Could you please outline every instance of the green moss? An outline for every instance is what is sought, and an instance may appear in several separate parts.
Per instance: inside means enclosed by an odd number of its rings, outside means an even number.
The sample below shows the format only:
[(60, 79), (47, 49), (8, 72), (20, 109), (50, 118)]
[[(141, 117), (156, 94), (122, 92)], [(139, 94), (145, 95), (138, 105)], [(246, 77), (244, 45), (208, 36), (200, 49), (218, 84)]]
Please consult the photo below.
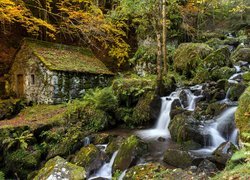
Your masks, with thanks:
[(243, 138), (242, 133), (250, 133), (250, 87), (248, 87), (242, 95), (239, 100), (239, 104), (235, 115), (235, 120), (237, 128), (241, 129), (240, 130), (241, 136), (244, 140), (244, 136)]
[(243, 76), (244, 81), (249, 82), (250, 80), (250, 72), (246, 72), (248, 73), (244, 73)]
[(231, 56), (231, 58), (233, 62), (244, 61), (250, 62), (250, 48), (240, 48), (236, 50)]
[(100, 151), (97, 147), (92, 144), (91, 144), (86, 147), (81, 148), (80, 151), (78, 151), (72, 161), (72, 163), (77, 164), (75, 165), (81, 166), (86, 168), (91, 165), (91, 164), (94, 160), (96, 158), (100, 156)]
[(65, 45), (46, 42), (29, 39), (25, 39), (25, 40), (24, 44), (31, 48), (34, 54), (35, 55), (51, 70), (61, 71), (80, 72), (84, 72), (98, 74), (106, 74), (113, 75), (101, 61), (94, 57), (94, 56), (90, 50), (77, 47), (67, 46)]
[(225, 66), (226, 67), (222, 67), (218, 69), (213, 70), (211, 74), (211, 79), (216, 81), (220, 79), (228, 79), (235, 73), (235, 69), (233, 68), (232, 68)]
[(206, 68), (213, 69), (211, 68), (216, 68), (225, 66), (229, 66), (233, 64), (230, 61), (230, 52), (228, 48), (229, 47), (223, 47), (208, 55), (204, 60), (203, 66)]
[(154, 97), (154, 93), (152, 92), (150, 92), (141, 97), (136, 106), (134, 109), (132, 117), (134, 126), (135, 125), (144, 125), (150, 123), (151, 118), (150, 113), (151, 109), (150, 105)]
[(140, 76), (135, 75), (131, 75), (125, 77), (121, 76), (117, 78), (113, 81), (112, 87), (120, 102), (120, 104), (125, 106), (130, 107), (136, 104), (137, 104), (138, 101), (140, 96), (146, 92), (154, 90), (156, 83), (155, 78), (156, 80), (156, 76), (138, 77)]
[[(38, 180), (47, 179), (52, 176), (53, 177), (57, 176), (58, 178), (63, 179), (70, 179), (75, 180), (86, 179), (86, 173), (84, 168), (82, 167), (77, 166), (68, 162), (62, 158), (58, 156), (52, 159), (47, 162), (46, 163), (42, 169), (40, 169), (37, 175), (34, 179), (34, 180)], [(64, 171), (62, 170), (65, 169)]]
[(212, 48), (210, 48), (207, 44), (197, 43), (182, 43), (175, 52), (174, 59), (174, 69), (181, 74), (185, 75), (189, 77), (190, 77), (194, 76), (196, 68), (201, 64), (203, 59), (209, 54), (212, 52)]
[(229, 170), (227, 170), (227, 169), (223, 171), (211, 179), (217, 180), (221, 180), (236, 179), (250, 179), (250, 162), (248, 162), (246, 163), (239, 164), (233, 168)]
[(209, 39), (206, 43), (207, 44), (215, 50), (219, 48), (220, 46), (224, 44), (223, 40), (221, 40), (218, 38), (213, 38)]
[(132, 161), (136, 159), (136, 157), (138, 157), (142, 155), (147, 149), (147, 145), (144, 143), (137, 137), (133, 135), (129, 137), (122, 143), (122, 144), (115, 159), (113, 166), (113, 171), (114, 171), (118, 170), (123, 171), (129, 167), (131, 165)]
[(191, 175), (185, 171), (180, 169), (168, 169), (160, 164), (156, 163), (149, 163), (142, 165), (138, 165), (131, 168), (127, 171), (125, 177), (122, 179), (127, 180), (143, 180), (147, 179), (154, 180), (167, 179), (171, 180), (178, 179), (193, 179), (192, 175)]
[(168, 164), (175, 166), (175, 167), (186, 168), (192, 165), (193, 158), (192, 158), (191, 154), (187, 151), (182, 151), (174, 149), (167, 149), (165, 153), (164, 154), (164, 159), (162, 160)]

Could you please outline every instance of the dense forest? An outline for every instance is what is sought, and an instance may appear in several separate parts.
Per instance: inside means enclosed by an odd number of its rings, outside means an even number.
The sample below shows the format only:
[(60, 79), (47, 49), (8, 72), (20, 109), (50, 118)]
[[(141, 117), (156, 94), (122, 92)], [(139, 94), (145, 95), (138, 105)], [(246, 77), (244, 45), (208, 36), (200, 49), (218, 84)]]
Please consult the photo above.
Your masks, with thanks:
[(0, 0), (0, 179), (46, 179), (50, 180), (65, 179), (73, 180), (90, 179), (118, 180), (161, 179), (250, 179), (250, 0)]

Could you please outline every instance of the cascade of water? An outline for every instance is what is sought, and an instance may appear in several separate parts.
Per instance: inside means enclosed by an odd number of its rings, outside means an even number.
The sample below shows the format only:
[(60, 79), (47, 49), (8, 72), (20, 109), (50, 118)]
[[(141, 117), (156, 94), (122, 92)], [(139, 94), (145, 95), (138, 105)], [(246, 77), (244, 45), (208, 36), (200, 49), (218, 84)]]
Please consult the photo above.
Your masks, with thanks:
[(112, 168), (115, 158), (117, 155), (118, 151), (116, 151), (112, 156), (111, 160), (109, 161), (111, 162), (106, 163), (98, 170), (96, 174), (95, 174), (87, 180), (99, 179), (97, 178), (108, 179), (112, 179)]
[(124, 176), (125, 177), (127, 170), (125, 170), (125, 172), (124, 170), (120, 176), (119, 176), (118, 180), (123, 180)]
[[(234, 115), (237, 108), (238, 107), (231, 107), (229, 108), (223, 112), (222, 113), (219, 117), (215, 119), (215, 122), (206, 127), (205, 130), (211, 136), (212, 142), (211, 146), (213, 149), (217, 148), (220, 144), (226, 141), (225, 137), (223, 137), (220, 131), (225, 129), (228, 124), (234, 120)], [(233, 131), (233, 135), (227, 135), (234, 138), (235, 138), (234, 132)], [(235, 143), (238, 141), (236, 140), (232, 140), (233, 143)], [(231, 141), (231, 138), (230, 139)]]
[(86, 146), (90, 144), (90, 138), (89, 137), (85, 137), (83, 140), (84, 146)]
[(162, 105), (160, 113), (160, 115), (156, 124), (156, 129), (167, 129), (170, 122), (170, 116), (171, 106), (174, 99), (175, 98), (166, 97), (161, 98), (162, 100)]
[(238, 130), (236, 129), (235, 128), (230, 137), (230, 141), (235, 145), (237, 146), (238, 144)]

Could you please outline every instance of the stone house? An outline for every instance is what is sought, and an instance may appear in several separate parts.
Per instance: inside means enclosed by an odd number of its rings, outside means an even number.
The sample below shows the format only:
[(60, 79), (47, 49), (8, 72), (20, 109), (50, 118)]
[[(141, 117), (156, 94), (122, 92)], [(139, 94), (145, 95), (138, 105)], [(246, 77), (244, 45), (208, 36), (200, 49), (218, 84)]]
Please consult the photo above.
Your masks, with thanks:
[(25, 98), (29, 101), (37, 103), (54, 104), (63, 102), (82, 96), (87, 89), (93, 88), (99, 86), (106, 86), (113, 74), (101, 61), (94, 57), (94, 56), (90, 50), (77, 47), (40, 41), (29, 39), (24, 39), (21, 47), (16, 55), (10, 71), (9, 82), (11, 92), (16, 94), (17, 97), (21, 98), (21, 97)]

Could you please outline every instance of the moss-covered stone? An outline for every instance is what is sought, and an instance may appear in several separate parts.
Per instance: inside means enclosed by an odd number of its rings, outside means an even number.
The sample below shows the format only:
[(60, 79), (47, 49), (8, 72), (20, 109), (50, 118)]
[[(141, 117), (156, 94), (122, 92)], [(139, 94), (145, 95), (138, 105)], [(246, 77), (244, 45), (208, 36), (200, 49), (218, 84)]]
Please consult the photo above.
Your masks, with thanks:
[(233, 153), (236, 152), (237, 148), (236, 147), (233, 143), (229, 142), (225, 142), (223, 143), (217, 148), (216, 149), (213, 153), (213, 156), (216, 162), (223, 164), (226, 164), (228, 160), (232, 157)]
[(218, 50), (216, 49), (220, 48), (220, 45), (221, 47), (224, 43), (222, 39), (221, 41), (219, 38), (213, 38), (209, 39), (207, 42), (206, 40), (206, 44), (207, 44), (215, 50)]
[(231, 68), (226, 66), (224, 67), (222, 67), (218, 69), (213, 70), (211, 74), (211, 79), (216, 81), (222, 79), (228, 79), (236, 72), (235, 68)]
[[(48, 159), (47, 160), (56, 156), (61, 156), (65, 158), (69, 155), (75, 152), (81, 148), (84, 144), (84, 143), (83, 139), (90, 133), (87, 131), (83, 131), (82, 132), (80, 124), (79, 127), (74, 127), (69, 128), (67, 133), (63, 135), (63, 133), (60, 138), (57, 139), (55, 143), (46, 142), (52, 144), (49, 147), (46, 159)], [(78, 124), (75, 124), (75, 126), (78, 126)]]
[(91, 144), (87, 146), (82, 148), (79, 150), (71, 161), (73, 163), (77, 165), (78, 166), (83, 166), (86, 171), (86, 175), (89, 176), (89, 174), (96, 170), (100, 168), (104, 161), (104, 158), (101, 152), (97, 147), (92, 144)]
[(229, 99), (233, 101), (237, 101), (244, 91), (245, 91), (246, 87), (243, 83), (237, 83), (239, 84), (234, 84), (229, 88), (231, 88), (230, 91), (229, 95)]
[(243, 61), (250, 62), (250, 48), (239, 48), (241, 49), (236, 49), (238, 50), (234, 52), (231, 57), (232, 61), (235, 62)]
[(215, 68), (226, 66), (231, 66), (232, 64), (230, 60), (230, 55), (231, 55), (229, 50), (228, 47), (223, 47), (219, 49), (208, 55), (204, 60), (203, 66), (206, 68), (212, 69)]
[(113, 170), (114, 172), (118, 170), (123, 171), (130, 167), (132, 162), (134, 162), (147, 151), (147, 144), (146, 144), (137, 137), (133, 135), (129, 137), (122, 143), (122, 144), (118, 151), (118, 153), (114, 161), (113, 168)]
[(141, 97), (134, 109), (133, 111), (132, 118), (133, 122), (130, 124), (137, 125), (142, 125), (149, 124), (151, 121), (152, 120), (150, 112), (151, 112), (151, 108), (150, 106), (152, 101), (154, 97), (154, 93), (152, 92), (150, 92)]
[(117, 151), (120, 147), (122, 143), (123, 139), (124, 138), (118, 137), (109, 142), (109, 144), (108, 144), (105, 152), (108, 157), (109, 155), (110, 159), (111, 157), (115, 151)]
[(246, 72), (248, 73), (244, 73), (243, 76), (243, 80), (247, 82), (249, 82), (250, 80), (250, 72)]
[(52, 159), (47, 162), (46, 163), (42, 169), (40, 169), (37, 175), (34, 179), (35, 180), (45, 180), (50, 178), (53, 179), (64, 179), (81, 180), (86, 179), (86, 173), (84, 168), (70, 163), (58, 156)]
[(184, 43), (180, 45), (179, 46), (176, 51), (174, 57), (174, 69), (181, 74), (188, 76), (186, 77), (190, 77), (194, 76), (195, 72), (195, 69), (201, 64), (203, 59), (207, 57), (212, 51), (212, 47), (211, 49), (207, 44), (197, 43)]
[(131, 168), (126, 172), (126, 174), (123, 179), (126, 180), (143, 180), (148, 179), (152, 180), (167, 179), (180, 179), (178, 180), (185, 179), (192, 179), (193, 176), (185, 171), (180, 169), (168, 169), (165, 167), (157, 163), (147, 163), (149, 164), (142, 165), (138, 165)]
[(112, 87), (115, 93), (119, 99), (120, 105), (127, 107), (132, 107), (136, 105), (141, 95), (142, 95), (146, 92), (151, 91), (155, 89), (156, 81), (155, 83), (156, 76), (154, 76), (140, 77), (135, 75), (131, 75), (129, 76), (116, 78), (113, 82)]
[(18, 176), (19, 177), (23, 179), (26, 179), (28, 174), (33, 171), (37, 168), (40, 162), (41, 152), (39, 151), (35, 151), (31, 152), (26, 150), (20, 149), (13, 152), (9, 153), (8, 152), (5, 158), (5, 171), (9, 173), (14, 174), (16, 173)]
[(196, 120), (192, 117), (185, 113), (180, 113), (182, 114), (177, 114), (171, 121), (169, 126), (169, 130), (172, 138), (175, 142), (181, 143), (192, 140), (196, 142), (196, 143), (203, 144), (204, 138), (202, 134), (200, 133), (199, 128), (200, 122)]
[(168, 149), (164, 154), (164, 162), (165, 162), (170, 165), (181, 168), (186, 168), (192, 165), (193, 157), (188, 151), (183, 151), (175, 149)]
[(244, 133), (250, 133), (250, 87), (248, 87), (242, 95), (239, 100), (239, 103), (238, 108), (235, 115), (235, 120), (237, 128), (241, 129), (240, 130), (241, 138), (244, 139), (245, 139), (244, 136), (241, 135)]

